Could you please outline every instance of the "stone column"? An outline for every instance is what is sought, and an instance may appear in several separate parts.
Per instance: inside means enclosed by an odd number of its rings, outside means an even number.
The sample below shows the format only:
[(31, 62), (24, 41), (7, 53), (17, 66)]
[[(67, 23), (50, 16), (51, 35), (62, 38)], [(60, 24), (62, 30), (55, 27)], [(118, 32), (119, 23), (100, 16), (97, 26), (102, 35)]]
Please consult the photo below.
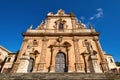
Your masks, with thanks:
[(96, 44), (97, 49), (98, 49), (101, 60), (101, 64), (100, 62), (103, 72), (107, 72), (109, 70), (108, 65), (108, 64), (105, 59), (105, 55), (103, 53), (102, 49), (98, 40), (98, 37), (94, 37), (94, 39), (93, 39)]
[(54, 57), (52, 56), (54, 56), (53, 51), (54, 51), (54, 47), (52, 45), (51, 48), (51, 54), (50, 67), (50, 72), (55, 72), (54, 62), (52, 61), (54, 61)]
[(67, 53), (68, 65), (68, 72), (72, 72), (71, 65), (71, 58), (70, 51), (70, 47), (67, 47), (66, 49)]
[(44, 36), (42, 43), (42, 49), (40, 59), (40, 63), (38, 65), (38, 72), (46, 72), (46, 59), (45, 61), (46, 58), (47, 46), (48, 39), (45, 37)]
[(79, 48), (78, 41), (80, 40), (74, 37), (73, 40), (74, 47), (75, 59), (75, 64), (76, 72), (84, 72), (83, 64), (81, 60), (80, 51), (79, 53)]

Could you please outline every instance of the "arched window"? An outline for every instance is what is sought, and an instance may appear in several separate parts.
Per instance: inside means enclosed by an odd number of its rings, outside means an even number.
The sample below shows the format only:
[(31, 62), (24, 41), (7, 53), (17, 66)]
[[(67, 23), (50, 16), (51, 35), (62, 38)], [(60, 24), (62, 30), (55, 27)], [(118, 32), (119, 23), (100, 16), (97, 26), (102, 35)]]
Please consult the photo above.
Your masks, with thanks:
[(59, 30), (63, 30), (63, 23), (59, 23)]
[(34, 59), (30, 58), (28, 68), (28, 70), (26, 71), (31, 72), (32, 72), (34, 64)]

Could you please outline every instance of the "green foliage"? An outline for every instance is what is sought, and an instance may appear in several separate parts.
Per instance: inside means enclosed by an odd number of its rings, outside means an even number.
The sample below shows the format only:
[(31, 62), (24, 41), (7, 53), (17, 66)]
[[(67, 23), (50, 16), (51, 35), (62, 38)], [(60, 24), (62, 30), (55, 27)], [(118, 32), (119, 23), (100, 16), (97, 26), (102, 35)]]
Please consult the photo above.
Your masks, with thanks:
[(120, 66), (120, 62), (119, 63), (118, 61), (114, 63), (118, 66)]

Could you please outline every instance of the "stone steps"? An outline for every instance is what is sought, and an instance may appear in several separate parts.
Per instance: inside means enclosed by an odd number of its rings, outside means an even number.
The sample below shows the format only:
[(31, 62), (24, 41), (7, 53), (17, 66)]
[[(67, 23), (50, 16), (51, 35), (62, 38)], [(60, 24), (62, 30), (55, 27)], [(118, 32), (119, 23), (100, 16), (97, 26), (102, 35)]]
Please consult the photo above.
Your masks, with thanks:
[(120, 74), (117, 74), (113, 73), (115, 74), (111, 73), (12, 73), (6, 74), (0, 73), (0, 80), (120, 80)]

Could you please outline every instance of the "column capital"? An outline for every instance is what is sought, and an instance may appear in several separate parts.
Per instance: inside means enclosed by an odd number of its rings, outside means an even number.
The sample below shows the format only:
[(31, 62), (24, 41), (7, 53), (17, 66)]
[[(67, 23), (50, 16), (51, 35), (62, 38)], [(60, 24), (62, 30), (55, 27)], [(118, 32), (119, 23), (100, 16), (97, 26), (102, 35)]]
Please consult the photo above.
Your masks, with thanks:
[(93, 41), (98, 41), (99, 40), (98, 37), (93, 37)]
[(48, 40), (45, 36), (42, 40), (43, 41), (48, 41), (49, 39)]
[(76, 42), (80, 40), (79, 39), (75, 37), (74, 36), (72, 40)]

